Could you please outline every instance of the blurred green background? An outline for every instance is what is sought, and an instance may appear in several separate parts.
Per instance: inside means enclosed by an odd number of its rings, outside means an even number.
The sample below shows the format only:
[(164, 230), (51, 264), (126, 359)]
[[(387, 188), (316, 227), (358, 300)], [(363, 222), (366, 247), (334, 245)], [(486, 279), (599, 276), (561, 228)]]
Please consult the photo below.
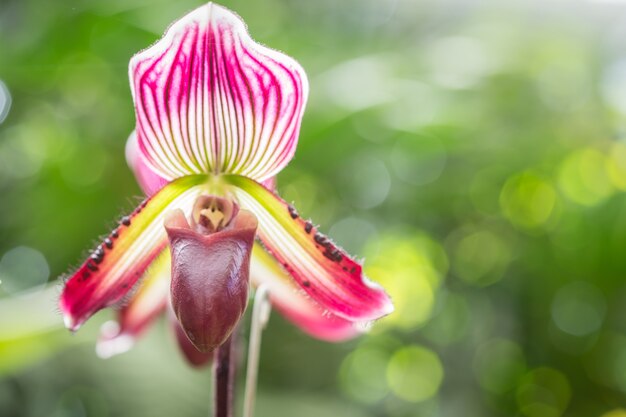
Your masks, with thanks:
[[(278, 177), (279, 191), (348, 250), (366, 260), (367, 274), (387, 287), (398, 311), (375, 325), (367, 336), (343, 344), (328, 344), (309, 338), (274, 313), (264, 337), (257, 416), (436, 417), (626, 417), (626, 8), (616, 2), (508, 2), (392, 0), (241, 0), (223, 2), (245, 19), (254, 38), (299, 60), (310, 76), (311, 92), (296, 158)], [(122, 212), (128, 212), (141, 193), (123, 159), (125, 140), (135, 125), (126, 67), (131, 54), (153, 43), (170, 23), (201, 2), (150, 0), (0, 0), (0, 417), (204, 416), (210, 400), (210, 373), (190, 370), (182, 361), (166, 325), (160, 323), (130, 352), (104, 362), (93, 353), (99, 326), (112, 313), (102, 312), (73, 336), (63, 329), (56, 304), (56, 278), (71, 268)]]

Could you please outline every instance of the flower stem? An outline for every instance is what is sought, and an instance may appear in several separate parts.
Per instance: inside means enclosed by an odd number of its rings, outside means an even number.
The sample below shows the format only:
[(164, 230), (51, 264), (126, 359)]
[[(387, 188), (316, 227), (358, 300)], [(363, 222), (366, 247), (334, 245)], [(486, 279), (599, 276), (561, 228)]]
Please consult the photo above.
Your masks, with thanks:
[(217, 350), (213, 367), (213, 379), (214, 399), (213, 404), (214, 410), (213, 417), (232, 417), (233, 413), (233, 400), (235, 367), (233, 350), (234, 346), (233, 339), (237, 330), (235, 330), (223, 345), (221, 345)]
[(250, 339), (248, 353), (248, 357), (244, 403), (243, 417), (252, 417), (254, 412), (254, 405), (256, 394), (257, 379), (258, 371), (262, 332), (267, 324), (271, 310), (271, 305), (268, 298), (268, 289), (264, 284), (257, 288), (255, 296), (251, 324)]

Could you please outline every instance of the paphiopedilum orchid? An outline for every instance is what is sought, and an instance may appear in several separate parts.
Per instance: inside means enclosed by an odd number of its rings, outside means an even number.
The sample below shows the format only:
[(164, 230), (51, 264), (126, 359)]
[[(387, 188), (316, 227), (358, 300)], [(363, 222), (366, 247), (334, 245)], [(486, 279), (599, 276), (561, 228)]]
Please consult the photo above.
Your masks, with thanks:
[(116, 326), (105, 325), (98, 349), (105, 356), (125, 350), (157, 316), (171, 307), (171, 318), (183, 351), (193, 363), (199, 364), (228, 339), (246, 309), (249, 285), (266, 287), (272, 305), (308, 334), (324, 340), (337, 341), (355, 336), (370, 322), (392, 312), (393, 306), (383, 289), (365, 277), (361, 266), (274, 192), (274, 178), (294, 156), (309, 84), (301, 66), (290, 57), (253, 42), (240, 18), (226, 9), (210, 3), (193, 11), (172, 25), (162, 39), (130, 60), (130, 79), (136, 114), (136, 129), (127, 142), (127, 161), (148, 197), (110, 233), (66, 282), (59, 304), (67, 327), (74, 331), (102, 307), (120, 306)]

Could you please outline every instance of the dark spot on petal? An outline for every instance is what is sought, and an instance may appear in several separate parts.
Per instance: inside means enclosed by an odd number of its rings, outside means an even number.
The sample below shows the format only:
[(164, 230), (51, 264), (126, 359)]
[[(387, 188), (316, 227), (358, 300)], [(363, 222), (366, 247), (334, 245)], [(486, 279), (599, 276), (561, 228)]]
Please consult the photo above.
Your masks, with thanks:
[(327, 238), (322, 234), (318, 232), (316, 234), (315, 232), (314, 238), (315, 242), (323, 246), (325, 246), (327, 242)]
[(289, 213), (292, 218), (293, 219), (297, 219), (299, 215), (298, 214), (296, 210), (293, 206), (289, 205), (288, 208)]
[(105, 246), (109, 249), (112, 249), (113, 245), (113, 243), (111, 239), (110, 238), (106, 238), (104, 241)]
[(144, 199), (141, 204), (135, 209), (134, 214), (139, 214), (142, 210), (147, 205), (148, 201), (148, 199)]
[(90, 262), (87, 262), (87, 268), (92, 271), (97, 271), (98, 269), (98, 267)]
[(131, 223), (131, 221), (129, 216), (125, 216), (121, 218), (120, 223), (125, 226), (129, 226)]
[(310, 221), (306, 221), (304, 227), (305, 232), (308, 234), (310, 233), (313, 227), (312, 223)]
[(111, 236), (114, 238), (118, 238), (119, 236), (119, 234), (118, 229), (114, 229), (111, 233)]
[(302, 284), (304, 287), (310, 287), (311, 285), (312, 284), (308, 281), (303, 281)]
[(91, 260), (96, 264), (100, 264), (103, 260), (103, 256), (97, 253), (93, 253), (90, 257)]
[(340, 262), (343, 258), (343, 257), (340, 252), (340, 251), (335, 248), (329, 248), (322, 254), (329, 259), (334, 262)]

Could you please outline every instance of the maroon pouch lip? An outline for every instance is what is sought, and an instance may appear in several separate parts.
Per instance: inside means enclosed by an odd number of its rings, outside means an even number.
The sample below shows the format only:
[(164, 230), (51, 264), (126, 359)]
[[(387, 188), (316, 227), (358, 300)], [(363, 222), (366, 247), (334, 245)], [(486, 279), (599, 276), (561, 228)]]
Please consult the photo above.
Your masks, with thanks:
[(202, 234), (191, 229), (182, 212), (175, 212), (166, 219), (165, 226), (169, 238), (172, 261), (171, 297), (173, 310), (189, 341), (201, 352), (209, 352), (220, 346), (230, 336), (246, 309), (248, 298), (250, 258), (256, 232), (257, 220), (253, 214), (245, 210), (240, 210), (226, 228), (209, 234)]

